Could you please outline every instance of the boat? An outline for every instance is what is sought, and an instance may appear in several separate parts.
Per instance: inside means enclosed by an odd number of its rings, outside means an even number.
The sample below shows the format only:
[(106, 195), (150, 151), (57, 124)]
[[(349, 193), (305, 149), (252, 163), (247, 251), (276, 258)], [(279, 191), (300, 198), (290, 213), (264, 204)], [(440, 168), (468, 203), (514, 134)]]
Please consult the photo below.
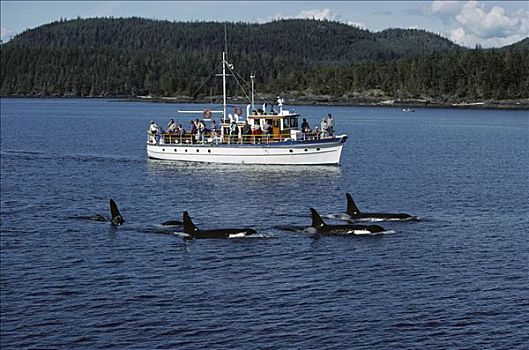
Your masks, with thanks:
[[(334, 124), (332, 117), (321, 124), (323, 128), (311, 130), (302, 130), (299, 120), (301, 116), (294, 111), (284, 108), (284, 99), (278, 97), (277, 102), (278, 110), (274, 110), (274, 105), (263, 104), (262, 108), (255, 109), (253, 85), (254, 75), (249, 76), (252, 80), (252, 92), (251, 103), (244, 108), (240, 106), (232, 106), (234, 113), (228, 113), (226, 86), (227, 69), (234, 75), (232, 64), (228, 63), (225, 52), (222, 54), (222, 74), (217, 75), (223, 77), (223, 110), (177, 111), (181, 113), (200, 113), (204, 127), (193, 133), (180, 130), (176, 132), (148, 131), (146, 147), (148, 158), (158, 160), (233, 164), (292, 165), (339, 165), (342, 151), (347, 135), (335, 135), (332, 126), (324, 123)], [(220, 114), (220, 124), (218, 130), (213, 122), (215, 114)]]

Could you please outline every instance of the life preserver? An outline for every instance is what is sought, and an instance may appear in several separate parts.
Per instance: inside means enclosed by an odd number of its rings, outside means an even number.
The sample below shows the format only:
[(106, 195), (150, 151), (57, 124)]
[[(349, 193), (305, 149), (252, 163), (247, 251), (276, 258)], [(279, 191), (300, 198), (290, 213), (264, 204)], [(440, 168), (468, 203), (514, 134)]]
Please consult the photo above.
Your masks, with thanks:
[(205, 119), (210, 119), (210, 118), (212, 114), (211, 110), (210, 109), (206, 109), (203, 111), (203, 115)]
[(240, 116), (241, 114), (242, 116), (242, 108), (240, 107), (235, 107), (234, 109), (234, 113)]

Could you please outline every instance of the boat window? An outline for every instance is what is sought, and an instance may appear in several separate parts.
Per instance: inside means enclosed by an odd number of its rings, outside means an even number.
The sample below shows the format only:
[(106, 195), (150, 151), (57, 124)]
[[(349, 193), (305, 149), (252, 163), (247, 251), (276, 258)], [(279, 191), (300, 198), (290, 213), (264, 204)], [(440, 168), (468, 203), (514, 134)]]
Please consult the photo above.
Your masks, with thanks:
[(273, 127), (275, 127), (279, 128), (280, 126), (280, 120), (274, 120), (273, 123)]
[(297, 118), (290, 118), (290, 123), (291, 127), (298, 127), (298, 125)]
[(287, 118), (283, 119), (283, 123), (284, 127), (288, 128), (289, 126), (289, 120), (290, 119)]

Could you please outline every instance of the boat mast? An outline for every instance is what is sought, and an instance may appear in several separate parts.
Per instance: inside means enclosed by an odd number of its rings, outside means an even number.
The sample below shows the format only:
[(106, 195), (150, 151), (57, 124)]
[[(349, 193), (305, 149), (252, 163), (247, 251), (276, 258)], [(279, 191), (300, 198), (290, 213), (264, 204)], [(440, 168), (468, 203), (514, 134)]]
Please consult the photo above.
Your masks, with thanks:
[(223, 107), (223, 118), (225, 121), (227, 116), (226, 112), (227, 106), (226, 85), (226, 74), (227, 58), (226, 58), (228, 50), (227, 43), (227, 26), (225, 22), (224, 24), (224, 40), (225, 48), (223, 54)]
[(225, 56), (226, 56), (226, 52), (223, 52), (223, 65), (222, 63), (223, 69), (222, 73), (223, 79), (223, 120), (226, 120), (226, 116), (227, 116), (226, 112), (227, 106), (226, 85), (226, 68), (227, 62)]
[(255, 111), (254, 104), (254, 83), (255, 75), (253, 72), (250, 76), (251, 80), (251, 105), (252, 113), (254, 109)]

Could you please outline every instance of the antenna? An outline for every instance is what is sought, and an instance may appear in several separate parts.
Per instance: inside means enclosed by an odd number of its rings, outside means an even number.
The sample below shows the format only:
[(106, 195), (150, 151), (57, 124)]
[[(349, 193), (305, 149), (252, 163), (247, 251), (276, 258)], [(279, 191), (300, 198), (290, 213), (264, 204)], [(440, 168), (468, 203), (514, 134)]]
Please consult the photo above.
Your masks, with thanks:
[(251, 104), (252, 112), (255, 109), (254, 104), (254, 85), (255, 73), (251, 73), (250, 77), (251, 81)]
[(227, 24), (228, 23), (224, 22), (224, 38), (225, 50), (224, 50), (227, 56), (228, 51), (227, 38)]

